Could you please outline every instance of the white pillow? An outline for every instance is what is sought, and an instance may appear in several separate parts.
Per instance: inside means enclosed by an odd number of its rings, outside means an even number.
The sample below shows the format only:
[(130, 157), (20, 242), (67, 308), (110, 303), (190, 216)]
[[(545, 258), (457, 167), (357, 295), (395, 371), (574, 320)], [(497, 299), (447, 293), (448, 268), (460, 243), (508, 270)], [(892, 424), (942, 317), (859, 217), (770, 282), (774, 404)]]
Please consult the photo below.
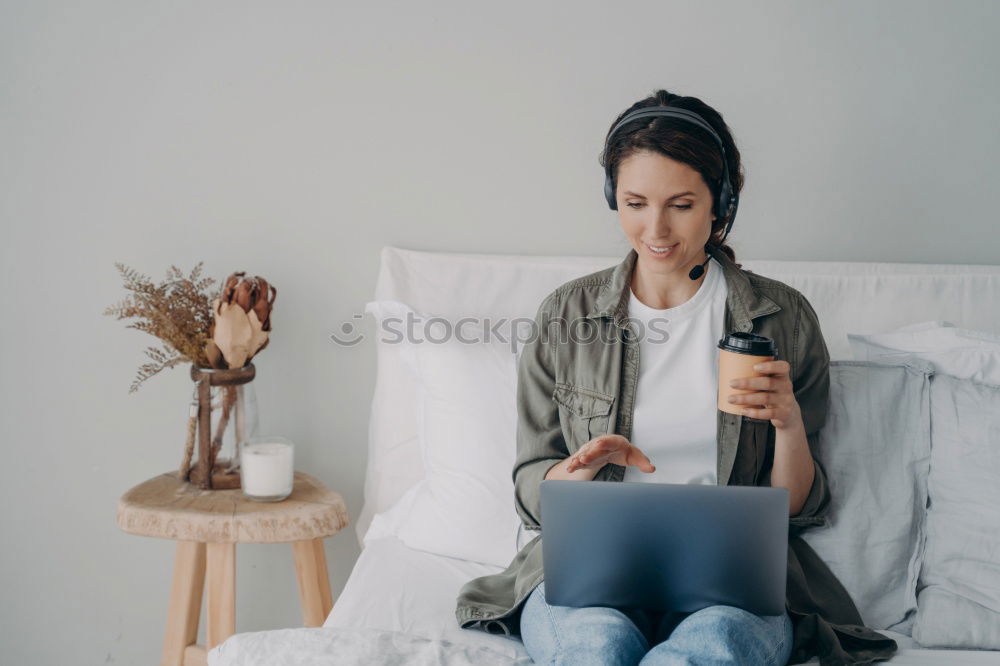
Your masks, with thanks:
[(926, 544), (918, 586), (918, 606), (912, 637), (925, 647), (980, 649), (1000, 649), (1000, 387), (937, 373), (931, 379), (931, 428), (932, 442)]
[(409, 315), (415, 323), (413, 340), (398, 335), (403, 355), (418, 384), (419, 434), (425, 477), (406, 492), (392, 508), (375, 516), (364, 540), (393, 534), (411, 548), (461, 559), (506, 567), (517, 553), (517, 534), (520, 521), (515, 509), (512, 474), (516, 450), (516, 361), (508, 342), (483, 342), (482, 331), (470, 323), (462, 327), (462, 341), (454, 335), (456, 323), (418, 313), (400, 302), (380, 302), (379, 309), (404, 321)]
[(928, 321), (877, 334), (847, 334), (854, 359), (892, 363), (905, 361), (905, 357), (913, 354), (933, 364), (935, 371), (961, 378), (967, 378), (988, 383), (1000, 383), (1000, 334), (988, 331), (979, 331), (960, 328), (947, 321)]
[(894, 365), (842, 360), (830, 362), (830, 401), (827, 420), (820, 431), (817, 456), (829, 480), (831, 498), (828, 525), (811, 527), (800, 535), (817, 552), (848, 591), (867, 626), (907, 633), (916, 609), (916, 583), (919, 571), (920, 547), (925, 512), (930, 451), (929, 364), (914, 360), (910, 364)]
[(359, 544), (363, 549), (366, 535), (376, 515), (387, 511), (398, 502), (402, 495), (424, 477), (418, 427), (417, 397), (419, 388), (411, 372), (407, 369), (402, 345), (386, 343), (378, 333), (386, 318), (399, 316), (399, 305), (391, 301), (372, 301), (365, 304), (365, 311), (374, 316), (376, 335), (376, 379), (369, 416), (367, 458), (364, 486), (364, 502), (354, 525)]

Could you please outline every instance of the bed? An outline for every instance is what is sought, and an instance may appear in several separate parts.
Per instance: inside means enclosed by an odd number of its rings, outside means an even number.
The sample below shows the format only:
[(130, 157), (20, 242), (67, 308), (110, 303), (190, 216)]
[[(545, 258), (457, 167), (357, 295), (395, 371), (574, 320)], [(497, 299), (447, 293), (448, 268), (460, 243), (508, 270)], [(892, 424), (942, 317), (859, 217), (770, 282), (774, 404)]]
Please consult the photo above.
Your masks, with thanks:
[[(323, 628), (307, 629), (300, 628), (236, 634), (209, 654), (209, 666), (315, 666), (339, 664), (380, 664), (517, 665), (532, 663), (519, 639), (460, 628), (454, 620), (454, 600), (462, 584), (468, 579), (500, 570), (499, 568), (413, 550), (394, 537), (383, 537), (367, 542), (344, 589)], [(890, 662), (904, 666), (982, 666), (1000, 663), (1000, 652), (918, 649), (906, 634), (882, 630), (898, 642), (900, 650)], [(807, 663), (819, 663), (815, 657)]]
[[(504, 543), (491, 551), (457, 549), (470, 546), (470, 538), (450, 543), (451, 535), (407, 528), (420, 488), (429, 482), (425, 403), (414, 398), (426, 388), (412, 370), (412, 351), (377, 338), (377, 376), (369, 423), (369, 453), (362, 510), (353, 524), (362, 552), (323, 627), (238, 633), (207, 653), (209, 666), (260, 666), (381, 663), (390, 664), (531, 664), (520, 638), (492, 632), (496, 627), (461, 628), (455, 618), (455, 600), (461, 586), (471, 578), (503, 571), (506, 553), (516, 553), (530, 536), (505, 513), (493, 531)], [(872, 334), (927, 320), (958, 322), (965, 330), (1000, 331), (1000, 267), (836, 262), (742, 261), (744, 267), (778, 279), (804, 292), (817, 311), (833, 360), (855, 359), (857, 350), (847, 336), (861, 329)], [(399, 304), (449, 320), (468, 317), (503, 319), (531, 318), (543, 297), (554, 287), (572, 278), (616, 264), (622, 257), (548, 257), (426, 252), (384, 247), (375, 297), (368, 307), (377, 320), (386, 313), (377, 304)], [(941, 649), (921, 646), (912, 636), (926, 530), (919, 530), (920, 548), (912, 553), (908, 589), (898, 596), (910, 605), (887, 610), (858, 591), (858, 607), (867, 623), (896, 640), (900, 649), (891, 661), (900, 664), (1000, 664), (1000, 653), (994, 649)], [(507, 489), (502, 489), (498, 505), (506, 510)], [(994, 641), (993, 634), (973, 640)], [(989, 609), (1000, 620), (1000, 607)], [(886, 618), (876, 625), (868, 618)], [(446, 553), (471, 554), (457, 558)], [(982, 307), (983, 300), (998, 307)]]

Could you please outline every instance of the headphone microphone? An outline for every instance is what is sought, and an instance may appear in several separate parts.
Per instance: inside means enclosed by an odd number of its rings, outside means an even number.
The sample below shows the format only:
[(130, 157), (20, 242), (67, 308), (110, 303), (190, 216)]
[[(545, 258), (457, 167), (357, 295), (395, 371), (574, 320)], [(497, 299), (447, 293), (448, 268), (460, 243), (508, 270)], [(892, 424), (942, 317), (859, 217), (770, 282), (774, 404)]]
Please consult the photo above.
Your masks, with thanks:
[(701, 264), (695, 266), (689, 271), (688, 277), (692, 280), (697, 280), (705, 271), (704, 267), (708, 262), (711, 258), (710, 256), (706, 261)]
[[(712, 204), (717, 215), (727, 215), (729, 220), (720, 243), (724, 242), (734, 223), (740, 195), (733, 191), (729, 173), (725, 149), (721, 139), (715, 130), (697, 113), (681, 108), (658, 105), (638, 109), (628, 114), (612, 128), (608, 135), (605, 145), (605, 156), (611, 139), (622, 126), (635, 120), (657, 117), (671, 117), (687, 121), (699, 126), (710, 134), (717, 144), (723, 156), (723, 175), (720, 185), (718, 199)], [(604, 191), (606, 200), (612, 210), (618, 210), (616, 201), (614, 181), (609, 164), (605, 169), (606, 173)], [(705, 271), (705, 266), (711, 258), (710, 254), (706, 261), (693, 267), (688, 274), (690, 279), (697, 280)]]

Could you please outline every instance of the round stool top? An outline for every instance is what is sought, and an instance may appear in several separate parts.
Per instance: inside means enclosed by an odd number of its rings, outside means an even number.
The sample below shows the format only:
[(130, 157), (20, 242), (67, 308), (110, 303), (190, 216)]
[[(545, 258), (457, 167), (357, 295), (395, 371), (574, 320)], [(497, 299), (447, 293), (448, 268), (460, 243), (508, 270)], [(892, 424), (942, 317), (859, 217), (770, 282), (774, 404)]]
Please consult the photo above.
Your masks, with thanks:
[(178, 471), (157, 476), (127, 491), (118, 502), (117, 523), (121, 529), (132, 534), (188, 541), (234, 543), (275, 543), (299, 541), (330, 536), (350, 524), (345, 502), (338, 493), (328, 489), (317, 479), (302, 472), (295, 471), (292, 495), (279, 502), (258, 502), (244, 496), (241, 489), (203, 490), (181, 479)]

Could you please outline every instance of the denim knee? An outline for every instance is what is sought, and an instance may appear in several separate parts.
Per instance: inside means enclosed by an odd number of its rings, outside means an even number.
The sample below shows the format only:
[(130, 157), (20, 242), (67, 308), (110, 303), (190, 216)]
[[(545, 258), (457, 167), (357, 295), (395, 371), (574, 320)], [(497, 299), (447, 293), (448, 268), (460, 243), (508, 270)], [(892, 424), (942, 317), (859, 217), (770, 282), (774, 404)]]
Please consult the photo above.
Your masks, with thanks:
[(775, 616), (757, 615), (744, 609), (727, 605), (714, 605), (691, 614), (699, 619), (710, 618), (718, 633), (729, 636), (734, 635), (746, 635), (752, 633), (764, 638), (765, 636), (779, 639), (784, 638), (785, 623), (791, 621), (786, 612)]
[(548, 664), (618, 664), (635, 666), (648, 649), (648, 642), (637, 626), (621, 610), (605, 607), (590, 607), (578, 608), (550, 605), (545, 601), (544, 590), (541, 583), (529, 596), (521, 615), (521, 637), (527, 652), (535, 663)]
[(643, 660), (641, 664), (675, 663), (686, 658), (707, 663), (725, 663), (742, 662), (760, 664), (786, 664), (791, 652), (792, 636), (791, 620), (787, 613), (773, 616), (759, 616), (742, 609), (725, 605), (714, 605), (690, 614), (676, 627), (668, 639), (655, 646)]

